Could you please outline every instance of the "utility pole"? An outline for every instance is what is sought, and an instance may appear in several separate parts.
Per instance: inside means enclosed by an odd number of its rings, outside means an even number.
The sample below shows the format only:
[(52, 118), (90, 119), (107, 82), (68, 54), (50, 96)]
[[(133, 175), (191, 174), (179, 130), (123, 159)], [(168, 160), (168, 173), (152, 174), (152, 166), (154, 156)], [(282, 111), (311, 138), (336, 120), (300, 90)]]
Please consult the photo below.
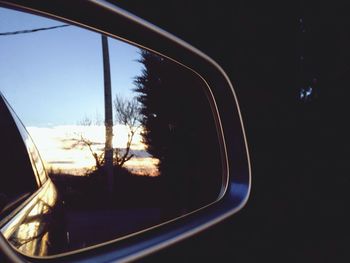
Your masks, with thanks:
[(107, 180), (108, 186), (107, 186), (109, 194), (111, 195), (113, 191), (114, 182), (113, 173), (113, 148), (112, 144), (113, 134), (113, 125), (112, 104), (111, 85), (110, 68), (108, 42), (107, 36), (101, 34), (102, 42), (103, 59), (104, 77), (104, 92), (105, 114), (105, 143), (104, 168), (107, 176)]

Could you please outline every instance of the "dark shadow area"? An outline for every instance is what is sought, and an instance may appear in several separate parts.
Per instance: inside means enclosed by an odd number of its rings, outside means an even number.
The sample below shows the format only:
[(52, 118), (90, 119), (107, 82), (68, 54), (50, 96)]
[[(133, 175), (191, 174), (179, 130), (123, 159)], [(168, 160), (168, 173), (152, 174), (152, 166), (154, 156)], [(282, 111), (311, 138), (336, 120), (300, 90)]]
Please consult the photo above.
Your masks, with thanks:
[(141, 121), (143, 129), (142, 133), (143, 141), (146, 145), (147, 152), (159, 160), (158, 169), (166, 190), (163, 199), (167, 206), (172, 208), (174, 215), (182, 211), (190, 211), (210, 203), (217, 199), (223, 184), (222, 156), (220, 150), (219, 134), (213, 115), (216, 114), (210, 104), (210, 100), (206, 85), (202, 79), (194, 73), (184, 67), (166, 59), (146, 51), (141, 51), (140, 63), (144, 64), (144, 70), (141, 76), (137, 76), (135, 80), (137, 98), (141, 106), (140, 110), (142, 117)]
[[(1, 96), (0, 99), (0, 128), (3, 142), (2, 144), (3, 150), (0, 150), (0, 166), (2, 178), (0, 180), (0, 205), (1, 219), (7, 215), (32, 193), (38, 189), (38, 185), (33, 171), (32, 171), (30, 160), (28, 156), (26, 147), (23, 143), (21, 135), (17, 128), (15, 122), (12, 118), (10, 112)], [(29, 171), (31, 172), (26, 176), (21, 176)], [(21, 181), (21, 185), (17, 183)]]
[[(313, 1), (270, 3), (259, 1), (222, 1), (197, 3), (182, 1), (171, 4), (152, 1), (142, 4), (136, 1), (117, 1), (119, 5), (189, 42), (215, 59), (225, 70), (232, 81), (238, 96), (247, 134), (251, 157), (253, 181), (250, 200), (242, 211), (225, 222), (197, 236), (149, 258), (148, 262), (176, 261), (189, 262), (214, 258), (219, 261), (256, 262), (349, 262), (347, 247), (350, 229), (348, 212), (349, 186), (347, 159), (348, 136), (347, 130), (349, 66), (350, 22), (346, 7), (338, 2), (324, 3)], [(300, 101), (301, 88), (307, 90), (315, 77), (317, 82), (309, 99)], [(304, 41), (300, 36), (299, 18), (304, 18), (306, 30)], [(306, 57), (302, 77), (300, 70), (300, 55)]]
[(103, 172), (96, 171), (86, 176), (77, 176), (65, 174), (51, 174), (50, 176), (62, 198), (64, 202), (65, 212), (65, 221), (68, 238), (68, 251), (85, 247), (107, 241), (136, 232), (152, 226), (166, 220), (160, 213), (162, 206), (162, 185), (159, 177), (150, 177), (134, 175), (122, 168), (114, 167), (115, 183), (115, 189), (111, 196), (106, 186), (106, 178)]

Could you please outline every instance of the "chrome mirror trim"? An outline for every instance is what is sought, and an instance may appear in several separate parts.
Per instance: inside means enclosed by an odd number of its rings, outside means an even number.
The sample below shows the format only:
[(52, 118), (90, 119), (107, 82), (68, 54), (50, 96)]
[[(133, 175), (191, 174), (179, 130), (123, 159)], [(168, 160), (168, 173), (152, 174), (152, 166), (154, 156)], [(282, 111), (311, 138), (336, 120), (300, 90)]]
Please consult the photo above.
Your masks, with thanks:
[[(134, 260), (159, 250), (195, 234), (225, 219), (240, 210), (247, 203), (251, 187), (251, 171), (247, 140), (245, 135), (243, 123), (236, 94), (227, 75), (217, 63), (202, 52), (182, 40), (159, 28), (121, 9), (106, 1), (90, 0), (83, 4), (87, 10), (98, 8), (100, 13), (108, 14), (129, 25), (132, 31), (129, 36), (127, 32), (116, 32), (106, 26), (88, 24), (88, 17), (74, 19), (74, 12), (65, 17), (63, 10), (70, 5), (69, 1), (53, 1), (49, 4), (45, 1), (37, 1), (30, 3), (16, 0), (12, 1), (0, 1), (5, 5), (69, 21), (75, 24), (114, 36), (129, 42), (166, 56), (187, 66), (205, 78), (218, 104), (221, 119), (224, 131), (228, 133), (224, 135), (228, 148), (235, 147), (234, 142), (241, 141), (241, 156), (234, 156), (235, 150), (228, 153), (230, 165), (228, 169), (231, 174), (228, 188), (222, 200), (214, 205), (209, 206), (202, 210), (179, 219), (174, 220), (173, 224), (165, 224), (154, 229), (154, 232), (145, 233), (145, 236), (134, 236), (117, 244), (113, 241), (87, 249), (78, 254), (67, 255), (63, 260), (85, 260), (91, 257), (95, 260), (129, 261)], [(237, 119), (232, 120), (241, 129), (238, 135), (232, 135), (235, 139), (228, 138), (233, 127), (227, 128), (233, 115)], [(224, 112), (223, 107), (231, 100), (236, 105), (232, 105), (232, 112)], [(233, 98), (221, 98), (217, 101), (218, 96), (223, 90)], [(235, 166), (241, 157), (243, 165), (235, 171)], [(148, 34), (150, 38), (146, 41), (141, 38)], [(214, 83), (217, 83), (221, 90), (216, 90)], [(55, 12), (55, 8), (62, 8), (61, 12)], [(238, 172), (241, 167), (242, 173)]]

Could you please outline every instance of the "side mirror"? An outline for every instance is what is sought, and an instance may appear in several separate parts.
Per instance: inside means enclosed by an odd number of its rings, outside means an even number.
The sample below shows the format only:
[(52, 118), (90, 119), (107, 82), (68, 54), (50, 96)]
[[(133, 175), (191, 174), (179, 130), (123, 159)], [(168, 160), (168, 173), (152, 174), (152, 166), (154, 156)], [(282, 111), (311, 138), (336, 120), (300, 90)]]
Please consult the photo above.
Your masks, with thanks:
[[(211, 59), (190, 45), (162, 30), (104, 1), (88, 1), (83, 3), (53, 2), (0, 1), (4, 8), (0, 8), (0, 15), (13, 20), (13, 27), (0, 34), (0, 43), (8, 49), (6, 63), (0, 61), (0, 83), (1, 91), (22, 120), (38, 147), (51, 179), (45, 184), (40, 184), (36, 197), (32, 193), (9, 215), (0, 214), (0, 230), (13, 249), (3, 248), (3, 252), (10, 258), (25, 257), (29, 262), (33, 258), (58, 258), (68, 261), (89, 259), (109, 261), (135, 259), (193, 235), (232, 215), (245, 205), (250, 191), (250, 175), (249, 156), (237, 99), (231, 84), (224, 71)], [(31, 233), (33, 218), (29, 218), (32, 212), (24, 203), (49, 203), (49, 196), (54, 196), (55, 201), (36, 215), (35, 227), (45, 228), (41, 235), (26, 236), (29, 241), (24, 244), (20, 242), (24, 233)], [(53, 245), (38, 249), (44, 237)], [(8, 180), (5, 172), (0, 172), (0, 181)], [(54, 208), (62, 202), (65, 207)], [(39, 156), (29, 151), (29, 156)], [(78, 14), (69, 10), (80, 10)]]

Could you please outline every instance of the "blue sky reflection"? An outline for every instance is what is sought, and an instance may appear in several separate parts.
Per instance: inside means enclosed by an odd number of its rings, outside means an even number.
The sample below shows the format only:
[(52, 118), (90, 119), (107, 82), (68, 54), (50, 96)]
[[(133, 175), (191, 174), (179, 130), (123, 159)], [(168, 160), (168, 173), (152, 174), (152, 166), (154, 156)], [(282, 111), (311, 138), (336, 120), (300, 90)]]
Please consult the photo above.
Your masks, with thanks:
[[(64, 148), (65, 142), (78, 136), (83, 130), (89, 140), (94, 140), (104, 146), (104, 89), (102, 47), (100, 34), (73, 26), (13, 35), (0, 35), (0, 90), (7, 99), (34, 139), (48, 168), (59, 169), (72, 173), (80, 174), (94, 165), (94, 159), (87, 148), (71, 149)], [(135, 97), (133, 79), (141, 73), (143, 65), (137, 61), (140, 57), (140, 49), (118, 40), (109, 38), (109, 48), (112, 86), (112, 98), (114, 101), (116, 94), (126, 99)], [(61, 22), (8, 9), (0, 8), (0, 33), (51, 27), (65, 24)], [(128, 162), (130, 169), (136, 170), (146, 166), (145, 162), (150, 164), (151, 168), (147, 173), (154, 174), (154, 160), (146, 154), (139, 132), (135, 137), (131, 150), (144, 151), (143, 155), (138, 156)], [(115, 139), (114, 146), (122, 148), (126, 145), (127, 132), (123, 126), (115, 124)], [(81, 124), (88, 118), (93, 126), (83, 128)], [(104, 149), (96, 149), (98, 153)]]
[[(26, 126), (37, 126), (44, 127), (56, 125), (66, 125), (75, 124), (84, 117), (94, 118), (98, 115), (103, 116), (103, 76), (101, 38), (100, 34), (73, 26), (32, 33), (6, 36), (0, 36), (0, 90), (6, 97)], [(132, 97), (133, 78), (141, 72), (142, 65), (136, 61), (139, 57), (139, 49), (133, 46), (117, 40), (109, 39), (112, 86), (113, 99), (117, 93), (125, 97)], [(60, 25), (64, 23), (7, 9), (0, 8), (0, 32), (7, 32)]]

